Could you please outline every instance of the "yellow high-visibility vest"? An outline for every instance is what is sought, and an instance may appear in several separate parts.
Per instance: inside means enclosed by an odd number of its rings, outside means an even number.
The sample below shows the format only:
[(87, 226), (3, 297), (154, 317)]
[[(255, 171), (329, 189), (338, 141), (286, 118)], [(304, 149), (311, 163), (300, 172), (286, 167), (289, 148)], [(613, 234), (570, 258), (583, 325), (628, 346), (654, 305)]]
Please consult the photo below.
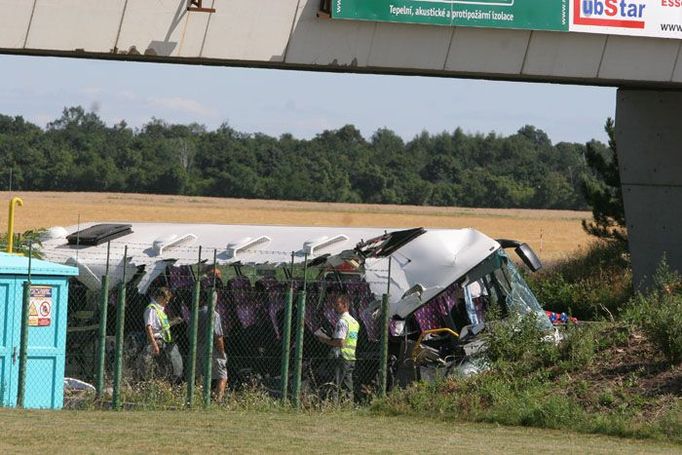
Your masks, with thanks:
[(170, 329), (170, 325), (166, 314), (163, 308), (159, 304), (155, 303), (151, 303), (147, 306), (153, 310), (154, 310), (161, 324), (161, 332), (163, 341), (167, 343), (172, 342), (172, 337)]
[(356, 354), (357, 341), (360, 327), (358, 322), (351, 316), (347, 312), (340, 318), (347, 323), (348, 329), (347, 335), (341, 347), (341, 356), (344, 360), (351, 361), (356, 361)]

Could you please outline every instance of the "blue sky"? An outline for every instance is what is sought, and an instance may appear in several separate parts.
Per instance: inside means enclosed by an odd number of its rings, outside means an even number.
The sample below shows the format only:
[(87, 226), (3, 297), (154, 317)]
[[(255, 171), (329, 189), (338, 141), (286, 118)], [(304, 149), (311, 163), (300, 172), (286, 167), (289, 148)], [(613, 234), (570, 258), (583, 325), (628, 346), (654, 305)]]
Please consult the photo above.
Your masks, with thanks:
[(19, 115), (41, 126), (58, 117), (65, 106), (80, 105), (89, 110), (95, 110), (108, 125), (124, 119), (132, 126), (141, 126), (153, 117), (174, 123), (202, 123), (212, 130), (225, 121), (239, 131), (252, 133), (259, 132), (277, 136), (288, 131), (298, 138), (310, 138), (326, 129), (335, 129), (349, 123), (355, 124), (367, 138), (379, 128), (387, 127), (408, 140), (424, 130), (434, 133), (462, 128), (468, 132), (512, 134), (525, 124), (531, 124), (547, 132), (553, 142), (566, 141), (585, 142), (593, 138), (606, 141), (603, 126), (605, 119), (615, 113), (616, 89), (548, 84), (516, 83), (420, 77), (342, 74), (256, 69), (216, 67), (0, 55), (0, 114)]

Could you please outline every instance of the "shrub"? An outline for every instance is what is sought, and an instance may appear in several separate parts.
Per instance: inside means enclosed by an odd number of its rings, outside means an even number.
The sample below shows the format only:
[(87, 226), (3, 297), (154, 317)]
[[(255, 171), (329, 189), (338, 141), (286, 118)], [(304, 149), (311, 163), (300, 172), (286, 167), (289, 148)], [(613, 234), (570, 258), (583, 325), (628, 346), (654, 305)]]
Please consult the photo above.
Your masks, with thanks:
[(634, 325), (640, 327), (652, 342), (665, 356), (668, 361), (674, 364), (682, 362), (682, 278), (670, 269), (664, 257), (653, 279), (653, 285), (647, 293), (639, 293), (632, 298), (625, 314), (625, 319)]
[(672, 440), (678, 442), (682, 442), (682, 402), (678, 401), (665, 413), (658, 423), (658, 428), (660, 432)]
[[(28, 256), (29, 249), (29, 245), (32, 244), (32, 257), (38, 259), (42, 258), (39, 248), (41, 244), (40, 239), (41, 235), (44, 233), (44, 229), (39, 229), (37, 230), (28, 230), (21, 234), (15, 234), (13, 245), (13, 252)], [(8, 233), (6, 232), (0, 234), (0, 251), (6, 251), (8, 240)]]
[(513, 374), (526, 374), (554, 363), (558, 360), (558, 348), (552, 341), (547, 341), (548, 334), (540, 329), (534, 314), (529, 314), (521, 318), (510, 317), (505, 319), (491, 322), (487, 325), (484, 337), (487, 345), (486, 355), (496, 368), (510, 368)]
[(585, 320), (612, 318), (618, 315), (632, 295), (632, 274), (628, 256), (623, 243), (600, 241), (591, 244), (587, 249), (573, 257), (562, 260), (549, 267), (544, 271), (527, 277), (528, 282), (539, 301), (546, 309), (557, 312), (564, 312)]
[(181, 386), (172, 385), (168, 382), (163, 380), (149, 380), (126, 387), (122, 387), (122, 400), (125, 406), (130, 406), (141, 409), (149, 410), (178, 409), (183, 407), (185, 398), (185, 389)]
[(596, 354), (598, 347), (599, 328), (595, 326), (583, 326), (569, 325), (564, 332), (564, 338), (558, 348), (561, 361), (561, 366), (564, 371), (574, 371), (583, 369), (591, 364)]
[(521, 319), (508, 318), (488, 325), (485, 336), (487, 347), (486, 354), (496, 372), (513, 376), (543, 376), (552, 377), (562, 373), (582, 370), (591, 364), (597, 352), (602, 347), (600, 341), (616, 324), (569, 325), (561, 329), (562, 341), (557, 344), (553, 332), (546, 332), (539, 328), (534, 315), (528, 315)]

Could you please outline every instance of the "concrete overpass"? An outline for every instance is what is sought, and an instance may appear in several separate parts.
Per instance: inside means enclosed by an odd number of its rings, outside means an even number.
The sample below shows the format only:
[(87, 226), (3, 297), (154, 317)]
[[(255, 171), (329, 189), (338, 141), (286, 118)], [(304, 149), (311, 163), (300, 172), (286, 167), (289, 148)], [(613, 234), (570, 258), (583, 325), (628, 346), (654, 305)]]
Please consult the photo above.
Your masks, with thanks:
[(242, 66), (323, 71), (414, 75), (613, 86), (619, 87), (617, 102), (617, 137), (627, 222), (636, 281), (651, 273), (665, 251), (672, 266), (682, 271), (682, 227), (677, 214), (682, 213), (682, 40), (596, 34), (402, 24), (335, 20), (317, 17), (321, 0), (204, 0), (202, 6), (215, 12), (188, 11), (189, 0), (0, 0), (0, 53), (231, 66)]

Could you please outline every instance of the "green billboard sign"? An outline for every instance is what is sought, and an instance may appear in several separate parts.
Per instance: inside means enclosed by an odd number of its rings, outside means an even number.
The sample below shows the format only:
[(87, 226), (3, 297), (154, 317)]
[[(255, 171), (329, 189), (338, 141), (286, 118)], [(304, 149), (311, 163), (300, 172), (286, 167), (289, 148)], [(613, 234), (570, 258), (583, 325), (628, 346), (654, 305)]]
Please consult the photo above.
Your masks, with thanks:
[(465, 26), (489, 28), (503, 28), (537, 30), (568, 31), (569, 0), (331, 0), (331, 17), (337, 19), (342, 19), (425, 24), (453, 26)]

